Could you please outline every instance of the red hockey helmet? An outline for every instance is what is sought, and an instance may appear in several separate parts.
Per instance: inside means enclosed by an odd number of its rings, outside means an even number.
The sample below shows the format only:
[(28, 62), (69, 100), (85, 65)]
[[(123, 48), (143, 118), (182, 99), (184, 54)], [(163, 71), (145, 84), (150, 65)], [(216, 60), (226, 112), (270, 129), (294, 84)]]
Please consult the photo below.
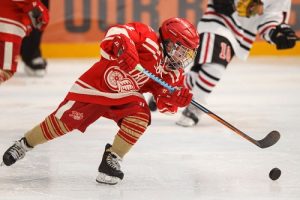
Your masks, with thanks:
[(195, 27), (190, 22), (185, 19), (181, 18), (171, 18), (164, 21), (162, 25), (159, 30), (160, 36), (163, 46), (166, 62), (170, 66), (168, 67), (174, 68), (185, 67), (192, 63), (194, 59), (199, 43), (199, 35)]

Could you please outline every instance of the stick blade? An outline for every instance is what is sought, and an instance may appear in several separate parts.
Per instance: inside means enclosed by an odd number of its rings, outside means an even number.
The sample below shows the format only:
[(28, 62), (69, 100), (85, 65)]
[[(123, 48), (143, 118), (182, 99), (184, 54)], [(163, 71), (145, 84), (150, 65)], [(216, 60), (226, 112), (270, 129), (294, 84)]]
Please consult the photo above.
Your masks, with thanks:
[(258, 141), (259, 147), (262, 148), (267, 148), (273, 145), (278, 142), (278, 141), (280, 138), (280, 134), (279, 132), (274, 130), (275, 131), (271, 131), (266, 137), (261, 140)]

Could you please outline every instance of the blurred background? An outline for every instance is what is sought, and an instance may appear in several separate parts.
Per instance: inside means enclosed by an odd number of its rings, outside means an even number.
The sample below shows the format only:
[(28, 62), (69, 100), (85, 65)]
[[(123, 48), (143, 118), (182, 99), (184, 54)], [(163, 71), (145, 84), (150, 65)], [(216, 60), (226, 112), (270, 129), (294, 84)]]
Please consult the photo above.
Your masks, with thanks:
[[(152, 113), (152, 125), (125, 160), (122, 166), (126, 177), (119, 185), (113, 187), (96, 184), (95, 180), (104, 145), (111, 141), (118, 127), (113, 122), (103, 118), (90, 126), (86, 134), (81, 134), (77, 131), (38, 147), (17, 164), (11, 167), (0, 167), (0, 199), (7, 200), (98, 200), (102, 199), (119, 200), (151, 200), (155, 199), (190, 200), (300, 200), (300, 133), (300, 42), (291, 50), (277, 51), (275, 47), (258, 39), (251, 51), (251, 57), (247, 62), (236, 59), (230, 65), (226, 74), (210, 98), (208, 108), (255, 139), (260, 139), (273, 130), (278, 130), (282, 137), (278, 143), (270, 148), (261, 150), (206, 115), (201, 120), (201, 126), (190, 128), (182, 128), (174, 125), (179, 115), (169, 116), (156, 112)], [(206, 5), (206, 0), (50, 0), (50, 23), (43, 34), (42, 51), (49, 64), (45, 78), (29, 78), (21, 72), (0, 88), (0, 106), (1, 110), (0, 121), (0, 152), (3, 152), (16, 140), (56, 108), (70, 88), (75, 80), (99, 59), (99, 45), (107, 28), (112, 24), (140, 21), (150, 25), (157, 30), (161, 22), (170, 17), (178, 16), (186, 18), (196, 25), (202, 15)], [(293, 0), (290, 23), (300, 37), (300, 0)], [(272, 181), (268, 176), (270, 170), (276, 166), (283, 171), (279, 181)]]
[[(106, 30), (109, 26), (118, 23), (123, 23), (135, 21), (141, 21), (151, 26), (158, 31), (159, 24), (167, 18), (177, 16), (186, 18), (196, 25), (206, 7), (206, 0), (129, 0), (66, 0), (62, 1), (50, 1), (50, 23), (45, 32), (43, 39), (42, 49), (43, 53), (46, 58), (61, 58), (74, 57), (78, 58), (99, 57), (99, 43), (103, 37)], [(252, 56), (283, 56), (287, 55), (292, 56), (300, 56), (300, 44), (298, 43), (296, 47), (291, 50), (277, 51), (275, 47), (259, 40), (255, 43), (251, 53)], [(290, 19), (290, 23), (300, 36), (300, 0), (292, 0), (292, 7)]]

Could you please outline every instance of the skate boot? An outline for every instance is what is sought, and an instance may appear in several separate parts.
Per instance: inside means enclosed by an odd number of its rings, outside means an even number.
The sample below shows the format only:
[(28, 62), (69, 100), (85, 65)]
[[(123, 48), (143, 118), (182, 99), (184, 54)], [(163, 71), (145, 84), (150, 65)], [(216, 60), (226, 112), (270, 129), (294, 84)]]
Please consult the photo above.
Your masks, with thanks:
[(121, 158), (115, 153), (109, 150), (110, 147), (111, 149), (111, 145), (109, 144), (107, 144), (103, 155), (102, 160), (98, 169), (99, 173), (99, 174), (96, 179), (97, 182), (100, 183), (108, 184), (112, 185), (116, 184), (122, 180), (124, 176), (124, 174), (121, 170), (120, 164)]
[(27, 142), (25, 137), (22, 138), (14, 143), (11, 147), (7, 149), (3, 156), (3, 164), (6, 164), (4, 165), (9, 166), (13, 164), (17, 161), (25, 157), (26, 152), (32, 149), (34, 147), (30, 147)]
[(47, 64), (46, 60), (41, 57), (36, 57), (38, 58), (34, 58), (29, 64), (25, 64), (25, 71), (28, 76), (39, 77), (44, 77), (46, 73), (46, 68)]
[(155, 111), (157, 110), (157, 106), (153, 96), (151, 96), (148, 101), (148, 105), (150, 110), (154, 112)]
[(198, 124), (200, 117), (201, 116), (203, 112), (194, 106), (190, 104), (189, 106), (184, 109), (182, 113), (180, 118), (179, 119), (176, 123), (177, 125), (185, 127), (189, 127), (196, 126)]

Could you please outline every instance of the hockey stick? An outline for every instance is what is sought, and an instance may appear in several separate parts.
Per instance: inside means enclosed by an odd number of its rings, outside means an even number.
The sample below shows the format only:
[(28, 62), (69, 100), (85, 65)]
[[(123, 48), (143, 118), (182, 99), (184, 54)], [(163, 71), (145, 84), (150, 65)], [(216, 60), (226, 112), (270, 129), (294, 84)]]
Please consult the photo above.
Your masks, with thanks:
[[(193, 105), (217, 121), (224, 125), (228, 128), (232, 130), (239, 135), (250, 142), (261, 148), (266, 148), (271, 146), (275, 144), (280, 138), (280, 133), (277, 131), (272, 131), (264, 138), (260, 140), (256, 140), (252, 138), (235, 127), (223, 119), (192, 99), (191, 104)], [(135, 69), (139, 70), (141, 72), (170, 91), (171, 93), (175, 91), (176, 89), (161, 79), (142, 67), (142, 66), (138, 64)]]

